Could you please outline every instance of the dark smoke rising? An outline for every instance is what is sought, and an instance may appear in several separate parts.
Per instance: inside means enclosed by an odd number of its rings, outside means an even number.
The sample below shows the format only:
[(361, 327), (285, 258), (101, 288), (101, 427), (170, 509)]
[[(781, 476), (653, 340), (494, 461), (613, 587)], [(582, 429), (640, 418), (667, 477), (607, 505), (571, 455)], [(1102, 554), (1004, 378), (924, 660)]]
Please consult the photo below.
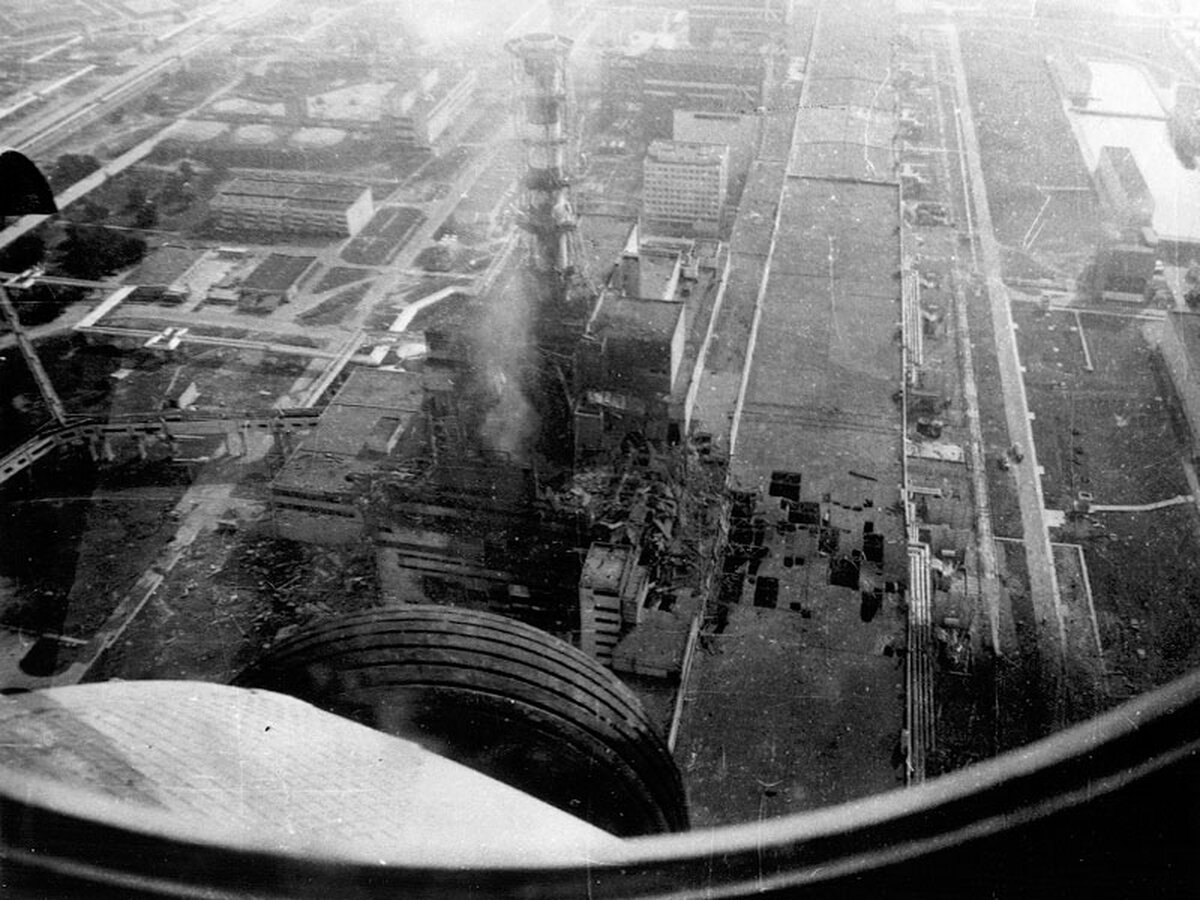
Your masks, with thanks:
[(519, 461), (526, 461), (536, 436), (539, 423), (536, 409), (525, 394), (526, 374), (534, 363), (534, 315), (537, 305), (537, 296), (522, 276), (513, 279), (507, 290), (497, 291), (490, 297), (476, 335), (476, 361), (487, 392), (497, 400), (485, 414), (480, 436), (490, 450), (506, 454)]

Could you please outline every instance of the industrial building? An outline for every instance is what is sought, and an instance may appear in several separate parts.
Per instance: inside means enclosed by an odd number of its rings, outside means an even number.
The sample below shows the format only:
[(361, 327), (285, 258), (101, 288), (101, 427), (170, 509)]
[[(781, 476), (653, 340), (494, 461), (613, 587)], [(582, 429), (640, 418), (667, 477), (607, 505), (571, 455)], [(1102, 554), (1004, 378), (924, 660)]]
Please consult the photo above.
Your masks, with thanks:
[[(887, 790), (898, 775), (881, 746), (897, 746), (906, 727), (904, 673), (879, 650), (906, 638), (902, 610), (924, 592), (928, 576), (911, 567), (903, 486), (906, 446), (897, 396), (902, 394), (899, 188), (892, 145), (896, 131), (895, 96), (887, 84), (891, 30), (888, 19), (864, 23), (854, 10), (826, 4), (805, 87), (781, 150), (770, 132), (750, 174), (729, 243), (734, 262), (724, 302), (755, 313), (748, 352), (731, 426), (721, 422), (721, 405), (701, 406), (694, 427), (713, 432), (713, 446), (729, 446), (731, 503), (728, 541), (716, 603), (715, 637), (721, 652), (698, 657), (678, 748), (703, 772), (753, 771), (761, 783), (787, 783), (789, 792), (778, 801), (766, 801), (752, 785), (735, 785), (717, 775), (694, 777), (689, 784), (695, 817), (711, 823), (757, 817), (767, 802), (775, 814), (840, 798), (830, 786), (851, 779), (863, 789)], [(713, 733), (739, 736), (717, 748)], [(912, 721), (917, 742), (925, 737), (923, 727)], [(784, 123), (767, 121), (771, 132)]]
[(423, 77), (419, 88), (411, 88), (395, 95), (383, 120), (386, 126), (395, 130), (395, 134), (402, 145), (435, 152), (445, 149), (446, 138), (451, 126), (463, 116), (473, 100), (477, 77), (475, 69), (457, 72), (435, 69)]
[(1069, 101), (1072, 106), (1086, 108), (1091, 98), (1092, 80), (1092, 72), (1086, 61), (1068, 50), (1063, 50), (1046, 58), (1046, 62), (1059, 93)]
[(774, 68), (772, 56), (761, 52), (720, 49), (702, 49), (652, 45), (605, 52), (601, 61), (601, 84), (603, 108), (609, 116), (633, 106), (641, 107), (643, 120), (654, 136), (666, 139), (670, 136), (674, 110), (679, 108), (710, 111), (752, 113), (764, 105), (765, 92)]
[[(1139, 304), (1145, 302), (1152, 291), (1151, 284), (1154, 274), (1158, 249), (1139, 239), (1143, 231), (1125, 230), (1108, 236), (1100, 241), (1090, 266), (1084, 273), (1091, 277), (1083, 279), (1083, 286), (1089, 288), (1094, 298)], [(1153, 231), (1145, 229), (1152, 236)]]
[(251, 271), (238, 287), (238, 305), (243, 308), (273, 308), (294, 299), (307, 274), (313, 270), (316, 258), (312, 256), (272, 253)]
[(721, 3), (710, 0), (692, 0), (688, 5), (689, 42), (697, 46), (705, 46), (717, 39), (750, 41), (783, 40), (794, 17), (795, 0), (725, 0)]
[(591, 534), (586, 511), (556, 503), (539, 484), (534, 466), (489, 450), (478, 432), (490, 398), (465, 394), (454, 387), (470, 380), (452, 327), (427, 337), (432, 352), (424, 375), (379, 370), (354, 372), (321, 416), (320, 424), (296, 450), (270, 486), (278, 536), (314, 543), (345, 544), (369, 539), (375, 547), (379, 580), (388, 597), (424, 599), (504, 613), (566, 638), (578, 638), (579, 627), (580, 572)]
[(448, 130), (465, 112), (473, 99), (477, 76), (475, 69), (445, 66), (413, 67), (401, 78), (356, 83), (302, 98), (301, 124), (357, 130), (376, 130), (380, 136), (396, 141), (402, 147), (432, 151), (443, 149)]
[(668, 233), (711, 235), (719, 231), (725, 209), (729, 171), (729, 147), (724, 145), (655, 140), (648, 147), (643, 166), (643, 195), (642, 218), (648, 231), (657, 232), (667, 228)]
[(368, 223), (375, 212), (370, 189), (364, 186), (288, 173), (262, 173), (238, 176), (219, 190), (210, 203), (218, 227), (222, 229), (304, 234), (354, 235)]
[[(1190, 110), (1198, 95), (1188, 85), (1180, 85), (1176, 93), (1176, 104), (1170, 115), (1165, 111), (1157, 89), (1142, 69), (1124, 61), (1087, 61), (1092, 80), (1088, 102), (1083, 107), (1073, 106), (1066, 110), (1085, 165), (1092, 173), (1105, 202), (1120, 214), (1144, 221), (1147, 213), (1163, 254), (1191, 255), (1200, 244), (1200, 177), (1193, 166), (1197, 146)], [(1100, 159), (1107, 148), (1127, 148), (1130, 160), (1118, 149), (1109, 152), (1109, 161)], [(1132, 169), (1131, 160), (1145, 185), (1144, 192)]]
[(1105, 146), (1100, 150), (1094, 175), (1100, 196), (1109, 208), (1115, 220), (1123, 226), (1150, 227), (1154, 217), (1155, 201), (1132, 153), (1128, 147)]
[(174, 246), (162, 246), (150, 253), (125, 279), (128, 284), (136, 286), (129, 299), (133, 301), (180, 302), (188, 296), (189, 290), (187, 282), (189, 276), (206, 256), (206, 251)]
[[(650, 445), (679, 456), (688, 385), (723, 282), (725, 256), (718, 242), (642, 235), (634, 226), (603, 283), (593, 285), (569, 274), (581, 260), (578, 228), (570, 208), (562, 152), (565, 55), (570, 42), (537, 34), (510, 43), (522, 79), (528, 153), (520, 220), (528, 234), (531, 266), (506, 274), (495, 290), (532, 303), (540, 320), (529, 333), (504, 340), (535, 340), (552, 368), (535, 376), (488, 350), (497, 335), (477, 333), (489, 310), (482, 299), (443, 311), (424, 331), (427, 352), (418, 372), (354, 372), (271, 486), (279, 535), (325, 544), (370, 541), (384, 593), (503, 613), (575, 642), (597, 660), (656, 678), (676, 678), (699, 602), (678, 599), (669, 553), (681, 504), (673, 476), (642, 455)], [(514, 418), (514, 390), (533, 408), (540, 430), (529, 443), (498, 443), (493, 430), (497, 412)], [(564, 388), (569, 407), (560, 411)]]
[(582, 460), (601, 452), (610, 452), (631, 437), (675, 443), (686, 433), (689, 389), (705, 329), (709, 326), (716, 297), (724, 290), (728, 257), (727, 249), (716, 240), (704, 241), (644, 234), (639, 225), (630, 230), (616, 266), (611, 270), (576, 349), (574, 427), (576, 460)]
[[(355, 370), (321, 416), (319, 425), (294, 452), (270, 486), (278, 535), (303, 542), (339, 544), (368, 540), (374, 545), (380, 582), (389, 596), (423, 598), (512, 615), (576, 642), (609, 665), (618, 641), (640, 625), (652, 576), (638, 545), (651, 520), (632, 522), (617, 544), (599, 523), (616, 508), (631, 516), (628, 496), (605, 504), (610, 490), (632, 492), (658, 482), (633, 470), (621, 472), (610, 467), (628, 441), (665, 443), (680, 441), (688, 382), (720, 285), (724, 256), (719, 245), (676, 239), (640, 239), (635, 226), (577, 341), (573, 368), (575, 475), (593, 500), (580, 504), (578, 493), (545, 483), (536, 461), (491, 449), (485, 434), (489, 412), (499, 400), (495, 382), (479, 366), (471, 329), (483, 313), (478, 303), (444, 314), (424, 333), (428, 352), (421, 373)], [(623, 664), (676, 675), (680, 644), (690, 622), (678, 627), (682, 608), (651, 615), (653, 635), (624, 650)], [(606, 587), (617, 558), (623, 559), (618, 590)], [(618, 619), (604, 618), (609, 602), (624, 610)]]
[(725, 145), (729, 146), (729, 160), (728, 167), (730, 188), (727, 200), (730, 206), (736, 205), (739, 198), (735, 193), (734, 184), (744, 179), (757, 152), (763, 125), (763, 115), (757, 112), (747, 113), (676, 109), (673, 113), (672, 139), (676, 141)]
[(322, 414), (319, 426), (297, 446), (271, 484), (271, 500), (276, 531), (280, 537), (311, 543), (343, 544), (364, 538), (366, 524), (355, 502), (354, 476), (373, 472), (381, 461), (394, 452), (404, 436), (417, 427), (422, 399), (420, 384), (414, 375), (379, 370), (355, 369)]

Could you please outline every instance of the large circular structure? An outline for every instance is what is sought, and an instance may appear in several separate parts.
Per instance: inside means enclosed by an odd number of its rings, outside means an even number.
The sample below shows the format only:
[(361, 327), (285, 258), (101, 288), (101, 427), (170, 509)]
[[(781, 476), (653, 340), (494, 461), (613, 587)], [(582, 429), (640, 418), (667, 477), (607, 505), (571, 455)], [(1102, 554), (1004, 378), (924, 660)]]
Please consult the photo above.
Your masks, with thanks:
[(440, 754), (518, 788), (616, 835), (630, 835), (682, 830), (688, 826), (681, 778), (671, 755), (636, 697), (609, 671), (573, 647), (533, 627), (497, 615), (440, 606), (414, 605), (350, 615), (315, 625), (280, 643), (237, 678), (237, 685), (285, 693), (387, 733), (413, 740)]

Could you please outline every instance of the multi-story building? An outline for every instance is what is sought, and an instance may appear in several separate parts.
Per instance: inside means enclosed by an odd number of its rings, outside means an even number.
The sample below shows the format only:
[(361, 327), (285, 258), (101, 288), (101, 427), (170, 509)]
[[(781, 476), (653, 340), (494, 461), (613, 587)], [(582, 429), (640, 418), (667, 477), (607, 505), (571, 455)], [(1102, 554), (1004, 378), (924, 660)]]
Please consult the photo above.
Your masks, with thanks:
[(263, 173), (237, 177), (219, 190), (210, 205), (219, 227), (232, 229), (292, 233), (352, 236), (364, 227), (375, 213), (369, 187), (326, 179), (315, 179), (289, 173)]
[(654, 135), (665, 138), (671, 134), (674, 109), (684, 109), (752, 113), (764, 105), (765, 89), (772, 72), (772, 57), (766, 53), (707, 49), (674, 48), (655, 45), (640, 51), (611, 51), (604, 54), (601, 64), (602, 100), (608, 115), (615, 115), (631, 104), (640, 105), (647, 124)]
[(304, 97), (302, 116), (303, 124), (333, 127), (359, 132), (377, 130), (406, 147), (438, 152), (446, 146), (451, 125), (462, 117), (472, 101), (477, 78), (475, 70), (445, 66), (423, 66), (400, 73), (400, 77), (377, 81), (363, 81)]
[(729, 149), (726, 145), (669, 141), (652, 141), (643, 163), (643, 221), (649, 232), (715, 234), (719, 230), (727, 194)]
[(609, 274), (585, 333), (576, 348), (574, 428), (576, 457), (580, 460), (612, 450), (633, 434), (657, 442), (675, 443), (684, 432), (694, 364), (713, 298), (722, 290), (725, 276), (721, 246), (717, 241), (642, 235), (636, 226), (629, 234), (618, 265)]
[(715, 36), (724, 33), (736, 39), (782, 38), (788, 25), (792, 22), (794, 10), (794, 0), (693, 0), (688, 7), (689, 39), (694, 45), (703, 45), (712, 41)]

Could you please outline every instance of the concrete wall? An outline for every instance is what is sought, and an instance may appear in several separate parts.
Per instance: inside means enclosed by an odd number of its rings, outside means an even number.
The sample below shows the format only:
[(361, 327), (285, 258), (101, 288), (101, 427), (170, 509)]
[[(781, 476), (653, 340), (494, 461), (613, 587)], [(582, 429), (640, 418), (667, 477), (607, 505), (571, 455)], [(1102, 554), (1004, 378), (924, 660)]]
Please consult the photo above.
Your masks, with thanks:
[(1189, 352), (1189, 344), (1184, 333), (1190, 329), (1192, 333), (1191, 348), (1200, 345), (1200, 317), (1179, 313), (1169, 313), (1158, 344), (1186, 417), (1191, 435), (1193, 454), (1200, 448), (1200, 362), (1193, 353)]

